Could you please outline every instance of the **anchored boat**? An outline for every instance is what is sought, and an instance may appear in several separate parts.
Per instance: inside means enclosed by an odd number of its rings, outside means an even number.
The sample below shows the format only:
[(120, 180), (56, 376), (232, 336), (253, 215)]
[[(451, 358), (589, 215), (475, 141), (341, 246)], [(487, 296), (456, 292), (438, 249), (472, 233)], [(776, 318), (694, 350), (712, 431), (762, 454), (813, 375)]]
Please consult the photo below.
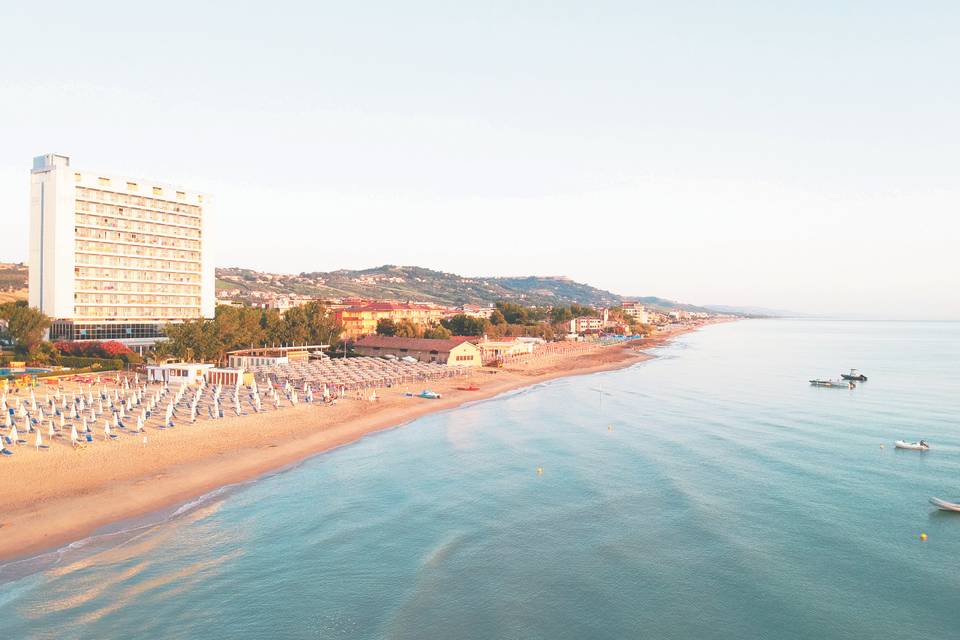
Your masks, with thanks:
[(853, 381), (840, 380), (818, 379), (814, 379), (809, 381), (812, 386), (834, 388), (852, 389), (856, 386)]
[(927, 451), (930, 449), (929, 445), (924, 439), (917, 442), (908, 442), (901, 440), (897, 440), (895, 443), (895, 448), (902, 449), (923, 451)]
[(849, 374), (841, 374), (842, 379), (850, 381), (856, 381), (865, 382), (868, 378), (856, 369), (851, 369)]

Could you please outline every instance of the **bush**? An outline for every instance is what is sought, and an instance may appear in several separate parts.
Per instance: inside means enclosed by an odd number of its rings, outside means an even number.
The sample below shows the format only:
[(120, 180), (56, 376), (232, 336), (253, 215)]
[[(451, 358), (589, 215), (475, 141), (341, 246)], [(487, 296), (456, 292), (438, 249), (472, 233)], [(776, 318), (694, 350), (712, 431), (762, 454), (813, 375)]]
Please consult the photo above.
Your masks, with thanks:
[(122, 342), (116, 341), (96, 342), (98, 341), (70, 342), (61, 341), (54, 343), (54, 347), (66, 356), (119, 360), (128, 364), (137, 364), (142, 362), (142, 358)]
[(75, 356), (61, 356), (61, 365), (73, 369), (80, 369), (89, 368), (100, 371), (117, 370), (122, 370), (124, 367), (124, 361), (120, 359), (94, 358)]

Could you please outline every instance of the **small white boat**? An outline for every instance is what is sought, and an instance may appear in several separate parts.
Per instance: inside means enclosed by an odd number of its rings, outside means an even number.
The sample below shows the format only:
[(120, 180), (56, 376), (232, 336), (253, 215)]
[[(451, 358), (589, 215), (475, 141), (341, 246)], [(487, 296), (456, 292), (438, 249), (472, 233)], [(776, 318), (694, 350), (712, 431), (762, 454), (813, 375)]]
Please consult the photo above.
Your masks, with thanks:
[(809, 381), (812, 386), (821, 387), (848, 389), (854, 389), (857, 385), (853, 382), (845, 380), (814, 379)]
[(938, 508), (938, 509), (946, 511), (960, 512), (960, 504), (946, 501), (935, 497), (931, 497), (929, 502)]
[(901, 440), (897, 440), (895, 443), (895, 447), (899, 449), (926, 451), (930, 449), (929, 445), (926, 441), (922, 440), (918, 442), (908, 442)]

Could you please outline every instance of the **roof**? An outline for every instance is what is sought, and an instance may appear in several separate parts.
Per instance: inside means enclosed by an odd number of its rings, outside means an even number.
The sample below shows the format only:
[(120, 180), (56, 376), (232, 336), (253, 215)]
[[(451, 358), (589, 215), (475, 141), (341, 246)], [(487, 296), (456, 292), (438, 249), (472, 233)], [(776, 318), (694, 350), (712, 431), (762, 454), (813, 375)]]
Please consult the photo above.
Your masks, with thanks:
[(468, 342), (469, 338), (465, 340), (461, 338), (447, 339), (407, 338), (375, 335), (361, 338), (355, 341), (355, 346), (388, 349), (402, 349), (424, 351), (434, 351), (447, 352), (460, 345)]
[(382, 311), (405, 310), (442, 311), (445, 309), (438, 306), (413, 303), (376, 302), (375, 302), (363, 305), (349, 307), (346, 311)]

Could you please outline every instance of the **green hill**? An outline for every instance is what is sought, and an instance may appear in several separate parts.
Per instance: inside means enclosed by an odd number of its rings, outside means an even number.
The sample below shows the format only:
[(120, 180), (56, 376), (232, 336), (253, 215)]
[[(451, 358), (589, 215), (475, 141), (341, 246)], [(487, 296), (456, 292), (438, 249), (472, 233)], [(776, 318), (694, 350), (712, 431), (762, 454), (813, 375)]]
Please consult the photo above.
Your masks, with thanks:
[(420, 301), (451, 305), (468, 304), (487, 304), (502, 300), (520, 302), (529, 305), (557, 305), (575, 303), (608, 306), (620, 304), (621, 297), (611, 292), (573, 281), (564, 277), (467, 277), (420, 267), (386, 265), (370, 269), (304, 273), (296, 275), (268, 274), (240, 268), (217, 268), (217, 290), (238, 290), (238, 297), (243, 298), (254, 292), (291, 293), (336, 298), (355, 297)]

